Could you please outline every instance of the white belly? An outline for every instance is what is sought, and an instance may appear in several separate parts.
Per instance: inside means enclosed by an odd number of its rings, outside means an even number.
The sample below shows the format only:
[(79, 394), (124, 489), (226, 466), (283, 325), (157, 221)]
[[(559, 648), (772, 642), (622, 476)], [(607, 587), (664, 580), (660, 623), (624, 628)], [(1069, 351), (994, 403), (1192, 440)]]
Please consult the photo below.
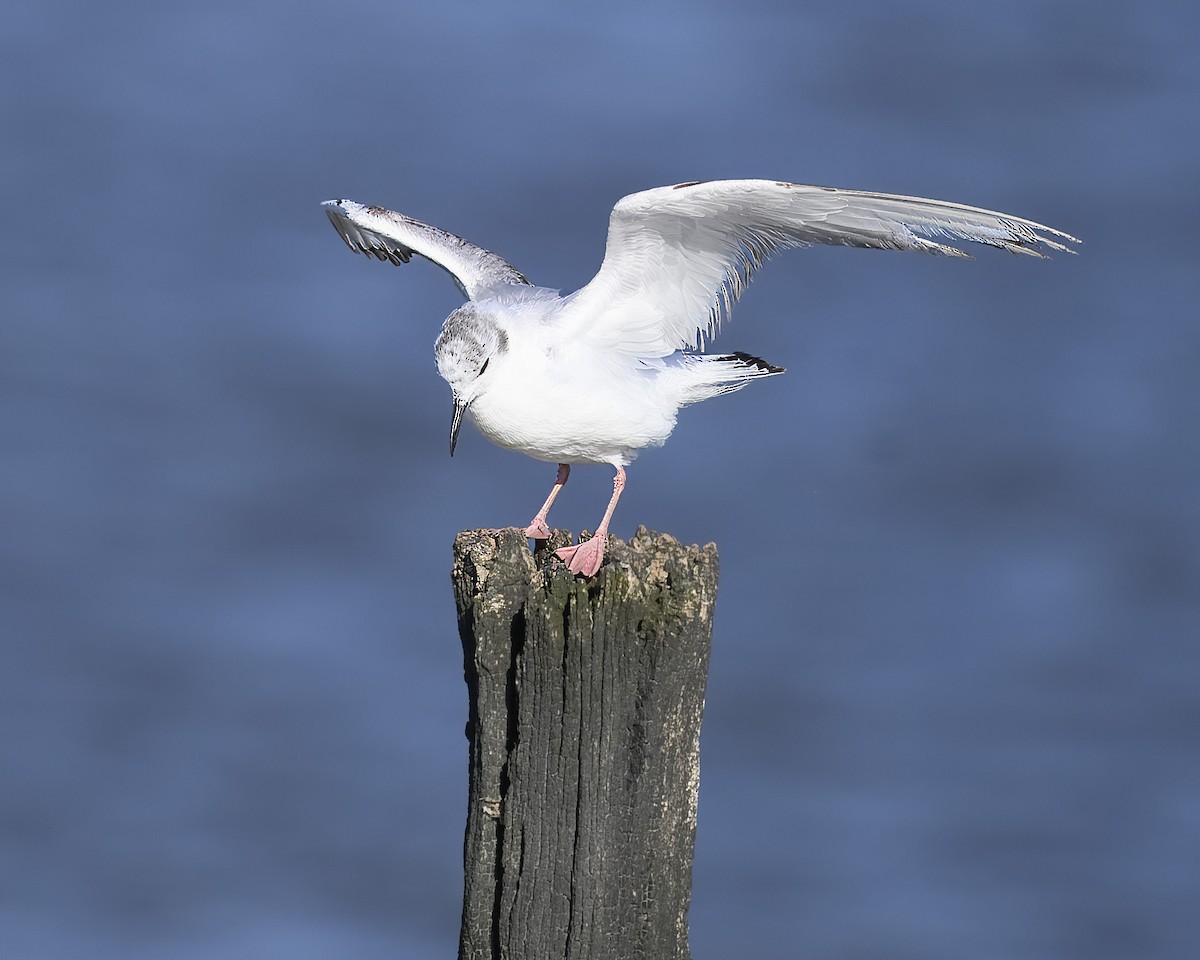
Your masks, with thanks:
[(657, 397), (655, 372), (650, 371), (618, 380), (619, 389), (599, 389), (587, 371), (580, 371), (577, 377), (551, 380), (537, 375), (499, 381), (478, 396), (468, 409), (468, 416), (483, 435), (495, 444), (550, 463), (627, 465), (642, 447), (663, 445), (675, 425), (676, 408)]

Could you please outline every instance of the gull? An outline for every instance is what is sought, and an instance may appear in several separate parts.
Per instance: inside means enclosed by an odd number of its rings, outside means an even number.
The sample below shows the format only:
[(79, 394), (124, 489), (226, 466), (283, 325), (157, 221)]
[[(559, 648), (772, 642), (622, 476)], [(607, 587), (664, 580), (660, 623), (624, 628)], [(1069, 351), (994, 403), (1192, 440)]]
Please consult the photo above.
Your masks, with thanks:
[(523, 532), (532, 539), (549, 538), (548, 514), (575, 464), (595, 464), (615, 467), (612, 496), (591, 539), (556, 551), (574, 574), (593, 577), (601, 567), (610, 521), (626, 482), (626, 469), (641, 449), (665, 444), (681, 408), (785, 371), (749, 353), (703, 353), (755, 271), (776, 251), (818, 243), (968, 257), (964, 250), (941, 241), (971, 241), (1015, 253), (1043, 257), (1041, 248), (1068, 253), (1076, 238), (1036, 222), (985, 209), (930, 199), (775, 181), (747, 179), (681, 183), (631, 194), (618, 201), (611, 212), (604, 260), (592, 281), (570, 295), (535, 285), (504, 259), (455, 235), (387, 209), (338, 198), (322, 204), (332, 224), (353, 251), (398, 265), (418, 254), (450, 273), (467, 301), (446, 318), (435, 346), (437, 369), (453, 393), (449, 451), (453, 456), (464, 415), (493, 443), (558, 466), (551, 493)]

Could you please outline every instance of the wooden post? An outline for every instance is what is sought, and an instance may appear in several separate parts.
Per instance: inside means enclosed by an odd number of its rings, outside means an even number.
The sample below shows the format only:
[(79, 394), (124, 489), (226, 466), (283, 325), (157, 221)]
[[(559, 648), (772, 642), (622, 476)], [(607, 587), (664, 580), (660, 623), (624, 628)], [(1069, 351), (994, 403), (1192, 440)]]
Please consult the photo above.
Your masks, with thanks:
[(605, 565), (592, 581), (574, 578), (551, 551), (569, 541), (561, 530), (534, 556), (518, 529), (461, 532), (455, 541), (453, 577), (469, 692), (469, 801), (464, 854), (465, 886), (459, 960), (688, 960), (687, 927), (699, 779), (699, 735), (708, 665), (718, 566), (715, 545), (685, 547), (670, 537), (640, 529), (628, 544), (610, 537)]

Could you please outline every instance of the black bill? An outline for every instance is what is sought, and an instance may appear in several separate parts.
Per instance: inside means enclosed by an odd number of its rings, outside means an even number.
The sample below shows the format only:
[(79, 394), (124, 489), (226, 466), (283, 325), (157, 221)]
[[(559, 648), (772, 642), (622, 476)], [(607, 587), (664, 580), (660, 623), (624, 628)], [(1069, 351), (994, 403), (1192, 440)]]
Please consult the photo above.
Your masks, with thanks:
[(450, 454), (453, 458), (459, 433), (462, 423), (463, 416), (469, 404), (462, 401), (455, 396), (450, 433)]

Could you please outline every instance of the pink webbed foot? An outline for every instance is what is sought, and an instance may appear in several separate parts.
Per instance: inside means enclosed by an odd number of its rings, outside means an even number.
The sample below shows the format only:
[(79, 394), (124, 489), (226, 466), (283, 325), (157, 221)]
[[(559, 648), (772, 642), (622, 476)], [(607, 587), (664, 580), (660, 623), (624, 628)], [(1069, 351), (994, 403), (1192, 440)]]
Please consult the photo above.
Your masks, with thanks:
[(542, 540), (548, 539), (551, 535), (551, 531), (544, 519), (540, 517), (536, 517), (523, 531), (527, 538)]
[(595, 576), (603, 561), (606, 537), (605, 533), (599, 533), (590, 539), (574, 546), (565, 547), (556, 551), (557, 556), (567, 563), (569, 570), (574, 574), (590, 577)]

